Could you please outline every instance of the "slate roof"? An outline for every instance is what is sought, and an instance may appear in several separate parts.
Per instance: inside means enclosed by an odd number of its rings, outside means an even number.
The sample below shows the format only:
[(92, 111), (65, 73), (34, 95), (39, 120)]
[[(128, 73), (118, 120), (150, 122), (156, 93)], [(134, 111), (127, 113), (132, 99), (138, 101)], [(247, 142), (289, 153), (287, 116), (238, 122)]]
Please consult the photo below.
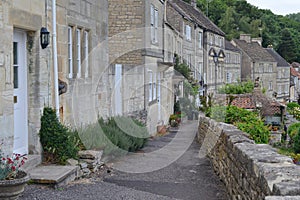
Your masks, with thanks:
[(239, 52), (241, 51), (230, 42), (231, 41), (225, 40), (225, 50), (233, 51), (235, 52)]
[(251, 42), (249, 43), (243, 40), (234, 39), (233, 41), (237, 44), (237, 46), (243, 50), (254, 62), (260, 61), (265, 62), (276, 62), (276, 60), (270, 54), (270, 53), (256, 42)]
[(276, 61), (277, 62), (277, 66), (280, 67), (288, 67), (291, 65), (282, 57), (272, 48), (267, 48), (266, 50), (271, 54)]
[(202, 28), (205, 30), (207, 30), (223, 36), (225, 36), (225, 33), (218, 27), (208, 18), (199, 10), (193, 7), (192, 5), (181, 0), (170, 0), (169, 3), (173, 8), (183, 15), (188, 16), (196, 23)]

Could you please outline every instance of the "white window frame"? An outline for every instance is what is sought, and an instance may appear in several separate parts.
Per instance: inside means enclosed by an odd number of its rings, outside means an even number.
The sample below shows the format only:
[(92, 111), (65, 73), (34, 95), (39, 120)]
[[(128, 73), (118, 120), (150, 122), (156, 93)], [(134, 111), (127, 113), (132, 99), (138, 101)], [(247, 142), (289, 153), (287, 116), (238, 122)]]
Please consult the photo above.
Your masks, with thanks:
[(76, 31), (76, 58), (77, 74), (77, 78), (80, 78), (81, 76), (81, 29), (77, 28)]
[(152, 77), (153, 79), (152, 75), (153, 77), (153, 72), (150, 70), (148, 70), (148, 75), (149, 81), (148, 88), (149, 86), (149, 91), (148, 95), (149, 95), (148, 100), (150, 103), (153, 99), (153, 95), (152, 97), (153, 92)]
[(187, 41), (191, 41), (191, 26), (187, 24), (186, 26), (185, 24), (185, 31), (186, 39)]
[(157, 98), (157, 94), (156, 81), (157, 80), (156, 73), (153, 73), (153, 77), (152, 82), (153, 91), (152, 98), (153, 96), (152, 100), (155, 100)]
[(273, 82), (271, 80), (269, 83), (269, 90), (273, 90)]
[(69, 72), (68, 77), (71, 78), (73, 77), (73, 39), (72, 35), (73, 29), (70, 25), (68, 28), (68, 68)]
[(203, 39), (203, 35), (202, 32), (199, 32), (198, 35), (199, 39), (198, 37), (198, 45), (199, 49), (200, 49), (204, 48), (202, 47), (203, 45), (203, 41), (202, 43)]
[(150, 7), (151, 11), (150, 10), (151, 15), (150, 17), (151, 19), (151, 42), (155, 44), (158, 43), (158, 10), (152, 3), (151, 5), (151, 9)]
[(89, 74), (89, 33), (88, 31), (84, 31), (84, 49), (83, 54), (84, 52), (84, 56), (85, 72), (84, 70), (85, 74), (85, 78), (88, 78)]

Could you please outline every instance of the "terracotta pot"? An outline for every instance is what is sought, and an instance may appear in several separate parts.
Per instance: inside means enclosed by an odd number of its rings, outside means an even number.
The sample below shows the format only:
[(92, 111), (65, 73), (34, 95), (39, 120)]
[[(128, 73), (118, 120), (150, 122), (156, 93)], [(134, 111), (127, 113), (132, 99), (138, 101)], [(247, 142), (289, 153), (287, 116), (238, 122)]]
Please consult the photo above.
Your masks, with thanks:
[(16, 179), (10, 180), (0, 180), (0, 200), (11, 200), (18, 199), (19, 195), (24, 191), (24, 188), (26, 184), (30, 179), (26, 172), (22, 172), (24, 171), (20, 171), (18, 172), (18, 176)]

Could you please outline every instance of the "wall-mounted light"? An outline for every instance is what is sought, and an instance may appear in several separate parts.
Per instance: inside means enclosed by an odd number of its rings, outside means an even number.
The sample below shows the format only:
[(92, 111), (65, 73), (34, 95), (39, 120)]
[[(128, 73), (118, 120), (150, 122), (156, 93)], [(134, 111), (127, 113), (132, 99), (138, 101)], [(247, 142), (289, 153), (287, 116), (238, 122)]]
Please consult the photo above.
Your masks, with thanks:
[(42, 27), (40, 31), (40, 41), (42, 49), (45, 49), (48, 45), (50, 41), (50, 32), (46, 29), (48, 28)]

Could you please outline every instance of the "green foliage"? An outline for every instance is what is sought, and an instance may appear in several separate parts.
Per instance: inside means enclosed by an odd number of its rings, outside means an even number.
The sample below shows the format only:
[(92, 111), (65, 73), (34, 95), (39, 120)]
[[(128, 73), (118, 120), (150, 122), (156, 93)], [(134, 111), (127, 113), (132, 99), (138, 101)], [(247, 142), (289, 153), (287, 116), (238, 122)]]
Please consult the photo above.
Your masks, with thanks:
[(298, 120), (300, 120), (300, 106), (299, 104), (294, 102), (291, 102), (287, 104), (287, 111), (292, 115)]
[(300, 131), (298, 131), (298, 132), (294, 138), (294, 140), (293, 149), (296, 154), (299, 154), (300, 152)]
[[(279, 50), (283, 48), (285, 52), (293, 51), (291, 55), (287, 54), (280, 54), (289, 62), (293, 61), (300, 62), (300, 31), (300, 13), (285, 16), (277, 15), (268, 10), (259, 8), (248, 3), (244, 0), (213, 0), (215, 1), (207, 0), (197, 0), (197, 5), (204, 14), (208, 13), (208, 17), (226, 33), (227, 39), (238, 38), (241, 33), (251, 34), (252, 37), (263, 37), (263, 47), (267, 47), (268, 45), (272, 44), (275, 50)], [(290, 33), (290, 39), (287, 41), (282, 37), (284, 29), (288, 29)], [(292, 43), (296, 44), (293, 49)]]
[(249, 134), (252, 139), (257, 143), (268, 143), (269, 139), (270, 132), (267, 126), (264, 125), (264, 123), (255, 112), (253, 112), (234, 106), (228, 106), (227, 109), (225, 121), (227, 123), (232, 124), (236, 126), (241, 130)]
[(253, 91), (254, 87), (254, 83), (252, 81), (248, 81), (246, 82), (240, 82), (231, 84), (227, 84), (219, 89), (219, 93), (224, 94), (238, 94), (251, 93)]
[(76, 130), (83, 144), (85, 149), (89, 149), (104, 150), (104, 155), (109, 156), (117, 156), (126, 154), (126, 153), (135, 151), (142, 148), (148, 140), (149, 136), (147, 129), (144, 124), (134, 119), (126, 117), (118, 117), (109, 118), (106, 122), (103, 118), (99, 119), (97, 123), (91, 124), (83, 128)]
[(296, 136), (300, 129), (300, 123), (294, 123), (292, 124), (288, 127), (288, 128), (287, 132), (290, 137), (293, 142), (295, 137)]
[(191, 78), (190, 77), (190, 71), (191, 71), (188, 65), (184, 63), (179, 63), (179, 57), (180, 56), (176, 55), (176, 62), (174, 67), (175, 71), (180, 73), (182, 75), (187, 79)]
[(206, 96), (200, 96), (200, 100), (202, 107), (200, 107), (200, 111), (201, 111), (206, 115), (204, 116), (210, 117), (212, 112), (213, 98), (213, 93), (210, 94)]
[(295, 41), (294, 41), (290, 32), (289, 29), (286, 28), (282, 30), (282, 34), (281, 41), (278, 46), (278, 50), (277, 50), (279, 54), (283, 57), (290, 63), (296, 60), (297, 59), (297, 55), (296, 54), (295, 49), (297, 49), (297, 47)]
[(51, 160), (51, 162), (63, 164), (65, 163), (67, 159), (72, 158), (77, 158), (77, 155), (79, 148), (80, 141), (76, 135), (76, 132), (71, 132), (67, 127), (60, 123), (57, 117), (54, 109), (47, 107), (45, 107), (43, 111), (43, 115), (41, 118), (41, 128), (39, 133), (40, 137), (40, 141), (42, 145), (46, 158)]
[[(107, 154), (112, 154), (120, 152), (120, 149), (124, 151), (134, 152), (135, 151), (142, 148), (146, 143), (149, 137), (149, 134), (146, 127), (138, 121), (130, 118), (119, 116), (121, 117), (116, 117), (108, 119), (105, 123), (103, 119), (99, 120), (100, 127), (105, 135), (111, 143), (104, 151)], [(114, 146), (110, 145), (113, 144)]]

